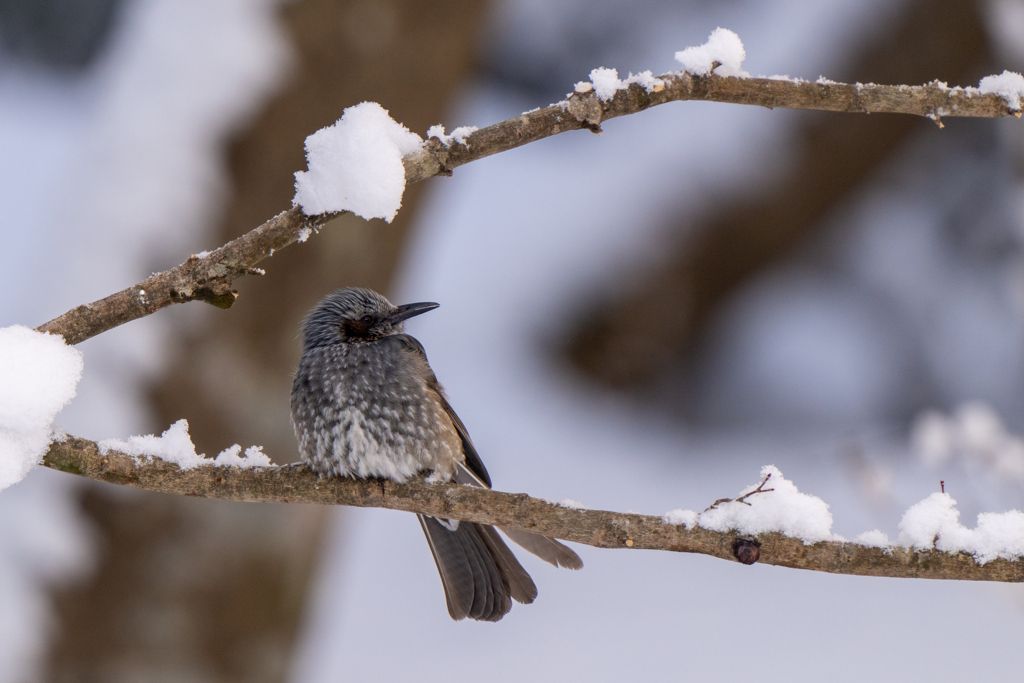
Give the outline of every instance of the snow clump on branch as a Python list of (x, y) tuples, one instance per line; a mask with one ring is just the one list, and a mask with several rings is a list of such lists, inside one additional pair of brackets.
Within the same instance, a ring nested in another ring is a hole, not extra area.
[(66, 345), (62, 337), (34, 331), (18, 325), (0, 329), (0, 490), (22, 480), (43, 458), (53, 437), (53, 418), (74, 397), (84, 366), (81, 353), (76, 349)]
[(719, 27), (710, 34), (707, 42), (701, 46), (689, 47), (682, 51), (676, 52), (675, 58), (683, 67), (683, 71), (696, 75), (705, 76), (711, 73), (715, 63), (720, 65), (713, 70), (716, 75), (728, 77), (748, 78), (750, 74), (741, 68), (746, 55), (742, 42), (735, 32)]
[(936, 492), (908, 509), (899, 525), (901, 544), (920, 550), (934, 549), (950, 553), (965, 552), (973, 555), (979, 565), (1000, 558), (1012, 561), (1024, 556), (1024, 513), (1014, 509), (1003, 513), (982, 513), (978, 515), (978, 523), (976, 529), (969, 529), (959, 523), (959, 512), (956, 508), (956, 502), (948, 493)]
[[(801, 539), (806, 544), (836, 540), (831, 531), (833, 520), (827, 504), (821, 498), (803, 493), (774, 466), (764, 466), (760, 474), (766, 481), (747, 487), (737, 499), (719, 503), (699, 514), (692, 511), (674, 510), (663, 515), (663, 522), (670, 524), (685, 524), (688, 529), (697, 526), (719, 532), (735, 530), (745, 534), (754, 535), (771, 532), (778, 532), (790, 537)], [(771, 487), (753, 495), (749, 495), (764, 485)]]
[(632, 84), (641, 85), (648, 93), (664, 91), (665, 85), (663, 80), (653, 76), (652, 72), (648, 70), (635, 75), (631, 73), (625, 80), (619, 80), (617, 70), (603, 67), (592, 69), (590, 76), (590, 82), (582, 81), (575, 84), (575, 92), (584, 93), (593, 90), (597, 96), (602, 102), (606, 102), (612, 98), (617, 91), (626, 89)]
[(265, 467), (273, 466), (268, 456), (262, 452), (262, 446), (252, 446), (246, 449), (244, 457), (240, 456), (241, 447), (236, 444), (219, 453), (215, 459), (209, 459), (203, 454), (198, 454), (188, 432), (188, 422), (182, 419), (174, 423), (159, 437), (154, 435), (132, 436), (127, 441), (116, 439), (107, 439), (97, 443), (100, 454), (105, 455), (111, 451), (123, 453), (134, 457), (137, 461), (154, 457), (178, 465), (180, 469), (185, 470), (203, 466), (230, 466), (242, 468)]
[(1001, 74), (984, 77), (979, 84), (978, 90), (983, 94), (995, 94), (1000, 96), (1006, 101), (1009, 108), (1013, 111), (1021, 111), (1021, 99), (1024, 95), (1024, 77), (1019, 73), (1004, 70)]
[(475, 126), (460, 126), (453, 130), (451, 134), (445, 134), (445, 129), (443, 125), (437, 124), (429, 128), (427, 132), (427, 138), (435, 137), (446, 147), (450, 147), (453, 143), (456, 143), (468, 146), (466, 142), (466, 137), (479, 129)]
[[(777, 532), (810, 544), (825, 541), (846, 542), (841, 536), (831, 533), (833, 519), (826, 503), (818, 497), (802, 493), (772, 465), (761, 469), (762, 483), (748, 487), (735, 499), (719, 501), (700, 513), (689, 510), (674, 510), (663, 514), (662, 521), (667, 524), (684, 525), (689, 530), (698, 527), (720, 532), (735, 531), (750, 535)], [(947, 493), (938, 492), (908, 508), (899, 524), (899, 544), (918, 551), (936, 550), (952, 554), (963, 552), (972, 555), (979, 566), (998, 558), (1013, 561), (1024, 557), (1024, 513), (1014, 509), (1003, 513), (980, 513), (976, 529), (970, 529), (960, 524), (956, 502)], [(873, 530), (856, 535), (854, 543), (888, 550), (893, 546), (884, 532)]]
[(380, 217), (391, 223), (400, 207), (406, 181), (402, 157), (419, 150), (424, 140), (390, 117), (386, 109), (374, 102), (364, 102), (344, 110), (342, 117), (332, 125), (319, 130), (306, 138), (305, 145), (308, 171), (296, 171), (294, 204), (300, 206), (306, 215), (348, 211), (367, 219)]

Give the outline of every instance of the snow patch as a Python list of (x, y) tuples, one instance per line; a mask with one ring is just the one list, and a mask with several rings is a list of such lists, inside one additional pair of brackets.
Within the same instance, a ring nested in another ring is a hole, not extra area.
[(665, 513), (662, 517), (662, 523), (674, 525), (685, 525), (688, 530), (692, 529), (697, 523), (699, 515), (695, 511), (689, 510), (676, 509)]
[(543, 498), (541, 499), (550, 504), (569, 509), (584, 510), (589, 510), (589, 508), (577, 501), (567, 498), (560, 501), (556, 501), (552, 499)]
[(627, 89), (632, 84), (641, 85), (648, 93), (659, 91), (665, 87), (664, 81), (653, 76), (652, 72), (648, 70), (635, 75), (631, 73), (625, 80), (619, 79), (617, 70), (603, 67), (592, 69), (590, 76), (590, 82), (583, 81), (575, 84), (575, 92), (582, 94), (593, 90), (600, 100), (605, 102), (611, 99), (617, 91)]
[(53, 418), (75, 395), (84, 365), (81, 353), (73, 347), (66, 345), (62, 337), (39, 332), (20, 325), (0, 328), (0, 490), (20, 481), (41, 461), (54, 435)]
[(400, 207), (406, 181), (402, 157), (421, 148), (422, 139), (394, 120), (382, 106), (373, 102), (365, 102), (346, 109), (337, 123), (319, 130), (306, 138), (305, 145), (308, 170), (296, 172), (294, 204), (301, 206), (306, 215), (348, 211), (367, 219), (380, 217), (390, 223)]
[[(696, 526), (719, 532), (733, 531), (753, 535), (775, 532), (803, 540), (805, 544), (827, 541), (844, 542), (844, 538), (831, 533), (832, 517), (827, 505), (820, 498), (802, 493), (773, 466), (766, 466), (761, 470), (762, 477), (770, 477), (765, 485), (770, 488), (746, 498), (744, 503), (733, 499), (700, 513), (688, 510), (674, 510), (664, 514), (662, 520), (665, 524)], [(947, 493), (935, 493), (906, 511), (899, 525), (899, 544), (915, 550), (937, 550), (949, 553), (965, 552), (971, 554), (980, 565), (998, 558), (1014, 561), (1024, 556), (1024, 513), (1014, 509), (1003, 513), (980, 513), (976, 528), (970, 529), (960, 524), (956, 502)], [(852, 542), (865, 546), (889, 549), (893, 546), (886, 534), (877, 529), (859, 534)], [(759, 485), (746, 487), (739, 497), (755, 491)]]
[(871, 530), (857, 535), (853, 540), (854, 543), (865, 546), (883, 548), (889, 548), (893, 545), (889, 540), (887, 534), (878, 530)]
[(983, 94), (995, 94), (1001, 96), (1012, 111), (1021, 111), (1021, 98), (1024, 94), (1024, 77), (1019, 73), (1004, 70), (1001, 74), (984, 77), (979, 84), (978, 90)]
[(720, 65), (714, 69), (715, 75), (748, 78), (750, 74), (742, 70), (742, 65), (746, 55), (742, 42), (735, 32), (719, 27), (710, 34), (707, 42), (701, 46), (689, 47), (682, 51), (676, 52), (675, 58), (683, 67), (683, 71), (697, 75), (710, 75), (715, 62)]
[(241, 451), (241, 445), (235, 444), (219, 453), (215, 460), (211, 463), (220, 466), (229, 466), (238, 467), (243, 469), (257, 467), (271, 467), (272, 464), (269, 458), (263, 451), (261, 446), (256, 445), (246, 448), (244, 456), (239, 455)]
[(239, 455), (241, 447), (236, 444), (219, 453), (215, 459), (209, 459), (203, 454), (197, 454), (188, 431), (188, 422), (182, 418), (170, 426), (161, 436), (149, 435), (128, 437), (127, 441), (116, 439), (106, 439), (98, 443), (99, 452), (104, 455), (114, 450), (132, 456), (138, 461), (153, 457), (176, 464), (183, 470), (204, 466), (229, 466), (242, 468), (265, 467), (273, 466), (268, 456), (262, 452), (262, 446), (252, 446), (246, 449), (244, 457)]
[(465, 140), (468, 135), (479, 130), (474, 126), (464, 126), (458, 127), (449, 135), (445, 135), (445, 130), (443, 125), (438, 124), (430, 127), (427, 132), (427, 138), (435, 137), (446, 147), (450, 147), (453, 142), (468, 146)]
[(664, 88), (665, 84), (663, 80), (654, 76), (650, 70), (646, 70), (637, 74), (630, 73), (626, 80), (622, 82), (627, 86), (634, 83), (641, 86), (649, 93), (658, 91)]
[(1024, 556), (1024, 513), (1014, 509), (1003, 513), (979, 513), (977, 528), (970, 529), (960, 524), (956, 502), (949, 494), (937, 492), (908, 509), (899, 525), (901, 544), (919, 550), (934, 549), (949, 553), (965, 552), (973, 555), (980, 565), (998, 558), (1014, 560)]
[(613, 97), (616, 91), (622, 87), (622, 82), (618, 77), (617, 70), (601, 67), (591, 70), (590, 77), (596, 96), (603, 101), (607, 101)]
[[(831, 528), (833, 520), (827, 504), (820, 498), (799, 492), (795, 484), (785, 478), (775, 466), (764, 466), (761, 471), (762, 478), (771, 475), (767, 486), (774, 491), (754, 495), (742, 502), (728, 502), (700, 513), (699, 526), (718, 531), (734, 530), (753, 535), (770, 532), (777, 532), (802, 540), (807, 544), (832, 540)], [(755, 484), (741, 492), (741, 496), (754, 490), (759, 486)]]
[[(695, 524), (707, 529), (721, 532), (734, 530), (751, 535), (774, 532), (803, 540), (805, 544), (834, 540), (831, 530), (833, 520), (827, 504), (820, 498), (800, 492), (792, 482), (787, 480), (775, 466), (764, 466), (761, 471), (762, 479), (770, 476), (766, 485), (771, 491), (766, 490), (746, 498), (744, 502), (734, 501), (720, 503), (715, 507), (699, 513), (687, 510), (673, 510), (662, 516), (663, 522), (670, 524), (686, 524), (689, 530)], [(743, 490), (738, 497), (751, 493), (759, 487), (761, 483), (750, 486)]]

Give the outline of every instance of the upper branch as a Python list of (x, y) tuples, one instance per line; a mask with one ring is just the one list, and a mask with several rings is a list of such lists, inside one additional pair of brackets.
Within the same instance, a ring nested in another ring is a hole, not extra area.
[[(306, 467), (251, 469), (207, 466), (181, 471), (177, 465), (154, 459), (141, 464), (129, 455), (115, 452), (100, 455), (96, 443), (70, 436), (52, 444), (42, 463), (48, 467), (102, 481), (173, 494), (251, 502), (307, 503), (387, 508), (529, 531), (601, 548), (651, 549), (703, 554), (735, 561), (735, 549), (739, 534), (664, 523), (660, 517), (596, 510), (569, 509), (527, 496), (453, 484), (427, 484), (418, 479), (402, 484), (384, 480), (320, 479)], [(761, 563), (840, 574), (892, 577), (1024, 582), (1024, 560), (1010, 561), (998, 559), (979, 566), (970, 555), (898, 548), (880, 549), (850, 543), (828, 542), (805, 545), (801, 540), (770, 532), (757, 537)]]
[(1020, 112), (1012, 110), (1001, 96), (945, 86), (937, 82), (921, 86), (800, 82), (785, 80), (694, 75), (685, 72), (666, 74), (659, 77), (663, 84), (649, 91), (635, 83), (617, 92), (607, 101), (600, 100), (594, 91), (571, 94), (566, 100), (481, 129), (466, 136), (464, 145), (454, 144), (447, 148), (432, 138), (419, 152), (405, 157), (407, 183), (448, 173), (466, 163), (570, 130), (588, 129), (599, 133), (602, 121), (636, 113), (667, 102), (696, 100), (784, 108), (856, 113), (892, 113), (924, 116), (940, 122), (941, 117), (986, 117), (1021, 116)]
[(144, 317), (173, 304), (199, 300), (223, 308), (230, 308), (238, 294), (231, 289), (232, 281), (246, 274), (261, 273), (253, 267), (260, 261), (297, 240), (302, 229), (316, 230), (336, 214), (306, 216), (294, 206), (246, 234), (203, 256), (192, 255), (182, 264), (151, 276), (138, 284), (92, 303), (79, 306), (36, 328), (39, 331), (62, 335), (68, 344), (76, 344), (122, 324)]
[[(661, 75), (662, 84), (649, 91), (634, 83), (603, 102), (593, 91), (571, 94), (566, 100), (487, 127), (465, 136), (465, 144), (453, 143), (449, 148), (433, 137), (422, 148), (404, 159), (407, 184), (439, 175), (450, 175), (453, 169), (466, 163), (567, 131), (585, 129), (599, 132), (602, 121), (642, 111), (672, 101), (699, 100), (776, 107), (859, 113), (904, 113), (930, 117), (937, 121), (946, 116), (995, 117), (1021, 113), (1012, 111), (1000, 96), (952, 88), (936, 83), (919, 87), (799, 82), (769, 79), (696, 76), (684, 72)], [(44, 324), (37, 330), (62, 335), (69, 344), (76, 344), (112, 328), (177, 303), (201, 300), (227, 309), (237, 295), (231, 288), (234, 279), (256, 272), (255, 264), (299, 239), (302, 230), (316, 230), (338, 214), (307, 216), (296, 206), (205, 256), (192, 256), (182, 264), (96, 302), (80, 306)]]

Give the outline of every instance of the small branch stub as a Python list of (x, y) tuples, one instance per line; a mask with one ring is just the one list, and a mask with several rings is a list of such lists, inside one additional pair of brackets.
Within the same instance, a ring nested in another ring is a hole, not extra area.
[(735, 558), (740, 562), (746, 565), (751, 565), (757, 562), (760, 557), (760, 542), (752, 538), (737, 538), (734, 542), (732, 547)]

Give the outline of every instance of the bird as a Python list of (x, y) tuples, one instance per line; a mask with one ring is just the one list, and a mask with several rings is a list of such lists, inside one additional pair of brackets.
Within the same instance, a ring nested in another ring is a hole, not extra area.
[[(396, 306), (374, 290), (351, 287), (331, 292), (312, 308), (302, 323), (303, 351), (293, 382), (291, 397), (291, 419), (302, 461), (321, 477), (383, 478), (399, 482), (424, 474), (428, 483), (447, 482), (490, 488), (492, 481), (462, 421), (456, 414), (428, 362), (423, 345), (413, 337), (404, 333), (403, 321), (439, 307), (437, 303), (425, 302)], [(483, 524), (419, 515), (419, 519), (443, 585), (449, 615), (455, 620), (497, 621), (510, 611), (513, 601), (530, 604), (537, 596), (536, 585), (494, 527)], [(555, 539), (519, 530), (501, 529), (512, 541), (556, 567), (579, 569), (584, 565), (575, 552)]]

